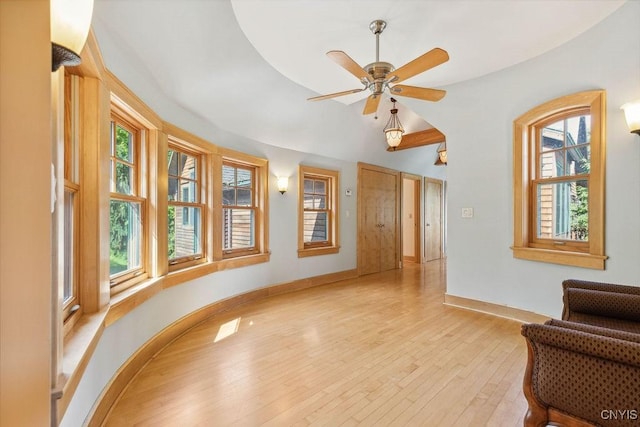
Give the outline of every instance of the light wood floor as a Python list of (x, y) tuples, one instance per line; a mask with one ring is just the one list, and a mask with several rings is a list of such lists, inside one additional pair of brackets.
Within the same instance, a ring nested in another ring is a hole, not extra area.
[(345, 426), (521, 426), (526, 407), (521, 387), (526, 358), (526, 346), (518, 322), (442, 305), (446, 280), (444, 263), (436, 261), (424, 265), (408, 264), (405, 268), (279, 296), (242, 306), (196, 326), (157, 355), (128, 386), (106, 421), (107, 426)]

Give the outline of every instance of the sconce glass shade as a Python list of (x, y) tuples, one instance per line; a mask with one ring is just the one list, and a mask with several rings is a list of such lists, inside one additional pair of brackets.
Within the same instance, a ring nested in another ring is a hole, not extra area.
[(282, 194), (284, 194), (288, 189), (288, 184), (289, 178), (287, 177), (278, 177), (277, 179), (277, 183), (278, 191)]
[(77, 65), (81, 62), (79, 54), (82, 50), (86, 41), (90, 29), (93, 7), (93, 0), (51, 0), (50, 5), (51, 32), (52, 50), (52, 71), (56, 71), (61, 65)]
[(439, 157), (440, 161), (444, 163), (445, 165), (447, 162), (447, 150), (445, 149), (439, 153)]
[(445, 143), (441, 143), (437, 150), (438, 156), (434, 165), (438, 166), (441, 165), (447, 165), (447, 152), (446, 145)]
[(631, 133), (635, 133), (640, 135), (640, 100), (636, 100), (638, 101), (629, 102), (623, 105), (622, 105), (621, 109), (624, 110), (625, 116), (626, 121), (628, 126)]

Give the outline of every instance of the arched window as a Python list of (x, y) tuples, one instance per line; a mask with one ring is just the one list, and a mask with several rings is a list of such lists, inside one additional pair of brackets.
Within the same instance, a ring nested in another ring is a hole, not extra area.
[(605, 151), (605, 92), (599, 90), (578, 93), (558, 98), (536, 107), (514, 120), (514, 244), (512, 248), (516, 258), (598, 269), (604, 269), (604, 201)]

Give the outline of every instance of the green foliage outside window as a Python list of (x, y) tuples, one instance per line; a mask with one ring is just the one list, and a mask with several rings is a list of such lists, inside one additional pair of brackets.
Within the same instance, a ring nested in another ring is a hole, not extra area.
[[(589, 230), (588, 227), (588, 187), (581, 185), (576, 185), (576, 193), (570, 205), (570, 215), (571, 221), (570, 225), (572, 234), (576, 240), (588, 241)], [(581, 170), (585, 173), (590, 173), (590, 162), (584, 159), (580, 161)]]
[(176, 234), (175, 225), (175, 206), (168, 206), (168, 244), (169, 260), (176, 258), (176, 251), (175, 238)]
[[(138, 260), (132, 259), (129, 244), (133, 237), (141, 237), (132, 235), (138, 228), (133, 222), (139, 222), (139, 204), (117, 200), (112, 200), (110, 204), (110, 275), (116, 274), (136, 266)], [(115, 159), (111, 159), (115, 164), (115, 179), (113, 191), (122, 194), (133, 195), (132, 182), (134, 178), (133, 164), (134, 160), (133, 153), (133, 141), (131, 132), (117, 125), (115, 125), (115, 145), (114, 149)]]

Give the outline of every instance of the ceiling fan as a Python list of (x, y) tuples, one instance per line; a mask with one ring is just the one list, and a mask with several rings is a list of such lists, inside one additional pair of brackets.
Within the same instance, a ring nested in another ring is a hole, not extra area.
[(436, 47), (396, 70), (391, 63), (379, 61), (379, 36), (386, 27), (386, 22), (382, 20), (375, 20), (368, 26), (376, 38), (376, 61), (362, 67), (344, 52), (336, 50), (327, 52), (327, 56), (333, 61), (358, 78), (365, 87), (314, 97), (307, 99), (314, 101), (327, 99), (360, 92), (369, 89), (372, 93), (368, 98), (363, 111), (364, 115), (376, 112), (383, 92), (388, 88), (393, 95), (409, 97), (430, 101), (438, 101), (445, 96), (446, 91), (442, 90), (395, 84), (400, 82), (437, 66), (449, 60), (448, 52)]

